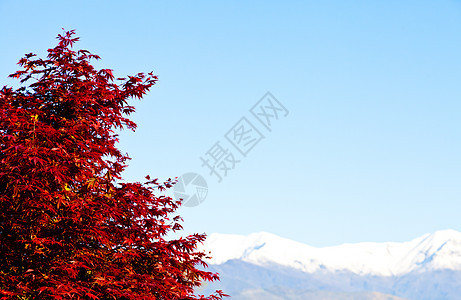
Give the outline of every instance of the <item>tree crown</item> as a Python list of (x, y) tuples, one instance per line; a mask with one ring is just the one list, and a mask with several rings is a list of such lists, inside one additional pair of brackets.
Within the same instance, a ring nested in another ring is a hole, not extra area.
[(172, 179), (162, 182), (147, 176), (145, 183), (117, 183), (129, 157), (116, 148), (118, 137), (115, 131), (124, 128), (134, 130), (137, 125), (128, 118), (135, 108), (127, 103), (132, 98), (141, 98), (159, 79), (152, 73), (141, 73), (125, 78), (114, 78), (112, 70), (92, 67), (91, 60), (100, 58), (86, 50), (73, 51), (73, 44), (78, 41), (73, 30), (58, 36), (58, 46), (48, 50), (47, 59), (40, 59), (30, 52), (18, 62), (22, 69), (9, 76), (19, 79), (24, 86), (17, 89), (3, 87), (0, 92), (0, 294), (5, 299), (220, 299), (225, 295), (220, 291), (208, 297), (194, 295), (194, 289), (204, 281), (217, 280), (219, 275), (199, 269), (200, 265), (206, 268), (205, 253), (197, 250), (197, 245), (205, 240), (205, 235), (199, 234), (172, 240), (165, 239), (168, 232), (182, 230), (179, 216), (169, 217), (181, 203), (169, 197), (156, 195), (175, 184)]

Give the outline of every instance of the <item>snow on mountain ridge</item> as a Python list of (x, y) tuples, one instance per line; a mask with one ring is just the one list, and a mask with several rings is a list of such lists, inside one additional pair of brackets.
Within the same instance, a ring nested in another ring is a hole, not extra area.
[(212, 258), (208, 263), (215, 264), (221, 264), (233, 259), (238, 259), (258, 265), (276, 264), (297, 269), (308, 273), (312, 273), (320, 270), (339, 271), (348, 271), (361, 275), (397, 276), (413, 271), (419, 271), (444, 269), (461, 270), (461, 232), (453, 230), (443, 230), (417, 238), (411, 241), (403, 242), (372, 243), (368, 242), (352, 244), (344, 244), (337, 246), (318, 248), (307, 245), (264, 232), (251, 234), (247, 236), (220, 234), (210, 234), (202, 249), (211, 251)]

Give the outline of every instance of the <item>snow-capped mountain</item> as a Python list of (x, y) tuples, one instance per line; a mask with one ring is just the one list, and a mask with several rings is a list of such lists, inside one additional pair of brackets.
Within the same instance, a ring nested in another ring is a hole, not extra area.
[[(384, 293), (389, 297), (399, 296), (409, 299), (461, 299), (461, 232), (453, 230), (443, 230), (417, 238), (407, 242), (366, 243), (346, 244), (330, 247), (316, 248), (268, 233), (257, 233), (246, 236), (222, 234), (211, 234), (203, 246), (203, 250), (210, 251), (212, 257), (208, 262), (213, 269), (221, 274), (222, 279), (221, 288), (228, 288), (238, 296), (234, 299), (259, 299), (256, 295), (263, 295), (261, 299), (314, 299), (312, 293), (334, 292), (332, 299), (348, 299), (344, 293), (370, 292), (360, 299), (382, 299), (370, 297), (371, 293)], [(306, 298), (298, 298), (302, 293), (312, 295)], [(247, 297), (241, 295), (253, 295)]]
[(347, 244), (330, 247), (316, 248), (268, 233), (255, 233), (247, 236), (220, 234), (212, 234), (207, 239), (203, 249), (211, 251), (212, 258), (208, 263), (215, 264), (221, 264), (233, 259), (238, 259), (261, 266), (273, 263), (311, 273), (324, 269), (335, 271), (348, 271), (360, 275), (394, 276), (408, 273), (417, 270), (423, 271), (444, 269), (461, 270), (461, 232), (453, 230), (445, 230), (425, 235), (408, 242), (365, 243)]

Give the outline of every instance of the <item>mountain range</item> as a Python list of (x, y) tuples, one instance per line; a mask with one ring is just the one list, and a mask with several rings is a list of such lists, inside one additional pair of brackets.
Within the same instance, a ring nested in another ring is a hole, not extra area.
[(255, 233), (247, 236), (223, 234), (211, 234), (203, 245), (203, 249), (213, 257), (207, 261), (209, 269), (220, 274), (221, 281), (203, 286), (198, 292), (205, 295), (216, 289), (221, 289), (237, 300), (282, 299), (361, 299), (365, 300), (392, 299), (438, 299), (461, 299), (461, 232), (453, 230), (443, 230), (431, 234), (427, 234), (407, 242), (364, 243), (346, 244), (330, 247), (317, 248), (267, 233)]

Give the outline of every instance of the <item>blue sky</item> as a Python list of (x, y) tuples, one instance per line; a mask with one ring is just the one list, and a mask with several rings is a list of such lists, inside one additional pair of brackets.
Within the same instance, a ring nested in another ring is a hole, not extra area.
[[(14, 83), (5, 77), (17, 69), (16, 63), (25, 53), (33, 52), (42, 56), (56, 44), (55, 36), (65, 29), (75, 29), (81, 40), (76, 46), (102, 56), (97, 66), (113, 69), (118, 77), (153, 70), (159, 77), (159, 82), (142, 101), (133, 101), (138, 111), (133, 117), (139, 127), (135, 133), (122, 132), (120, 147), (132, 157), (124, 178), (131, 181), (141, 180), (146, 174), (161, 178), (175, 177), (187, 172), (202, 174), (209, 187), (207, 199), (199, 206), (181, 208), (186, 233), (198, 232), (247, 234), (252, 232), (265, 231), (316, 246), (363, 241), (401, 241), (441, 229), (460, 229), (461, 193), (461, 54), (461, 1), (455, 1), (219, 1), (78, 1), (4, 1), (0, 3), (1, 20), (0, 75), (2, 85)], [(243, 116), (258, 125), (248, 111), (269, 90), (289, 111), (289, 115), (275, 122), (271, 132), (260, 130), (266, 136), (219, 182), (201, 166), (200, 159), (218, 140), (225, 144), (224, 134)]]

